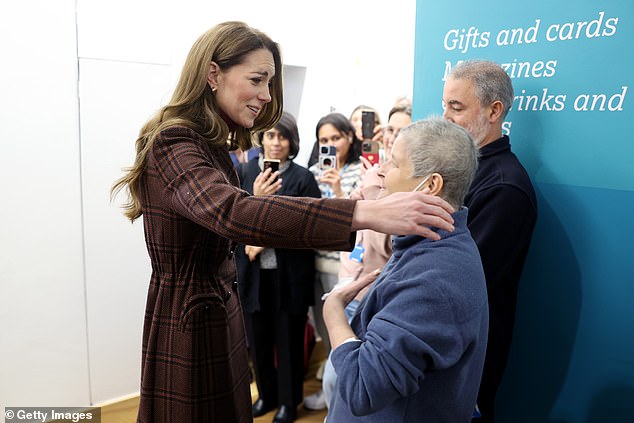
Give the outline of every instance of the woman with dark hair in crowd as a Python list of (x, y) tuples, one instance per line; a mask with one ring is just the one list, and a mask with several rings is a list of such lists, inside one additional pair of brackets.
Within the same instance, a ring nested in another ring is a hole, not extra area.
[[(357, 188), (362, 176), (361, 148), (362, 144), (355, 134), (355, 129), (347, 117), (340, 113), (335, 112), (322, 117), (316, 125), (316, 137), (320, 151), (332, 147), (336, 150), (332, 161), (321, 153), (318, 162), (309, 168), (318, 182), (322, 197), (327, 198), (348, 198), (353, 191)], [(315, 299), (319, 299), (333, 288), (338, 281), (340, 254), (339, 250), (323, 250), (316, 250)], [(313, 307), (315, 326), (322, 339), (326, 354), (330, 352), (330, 344), (323, 318), (321, 301), (317, 301)], [(309, 409), (322, 409), (326, 407), (323, 397), (323, 391), (319, 391), (305, 399), (304, 406)]]
[[(308, 307), (313, 304), (313, 285), (315, 266), (314, 250), (304, 249), (265, 248), (260, 246), (247, 245), (237, 248), (238, 287), (246, 318), (248, 338), (252, 356), (259, 396), (253, 407), (253, 417), (259, 417), (278, 406), (274, 422), (291, 422), (295, 420), (297, 406), (303, 401), (304, 355), (304, 338)], [(287, 196), (320, 198), (321, 193), (311, 171), (292, 162), (299, 150), (299, 136), (295, 118), (285, 111), (274, 128), (257, 134), (263, 151), (260, 156), (238, 166), (238, 174), (241, 180), (241, 187), (254, 195), (279, 194)], [(264, 160), (279, 160), (279, 177), (264, 173)]]

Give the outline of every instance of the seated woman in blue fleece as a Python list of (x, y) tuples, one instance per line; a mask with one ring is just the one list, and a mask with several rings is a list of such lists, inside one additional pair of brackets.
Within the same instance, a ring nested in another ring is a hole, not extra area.
[[(475, 173), (478, 157), (477, 148), (466, 131), (457, 125), (436, 117), (430, 117), (403, 129), (393, 145), (391, 158), (379, 170), (387, 195), (395, 192), (418, 190), (441, 197), (454, 207), (454, 232), (436, 231), (442, 238), (436, 241), (418, 236), (397, 236), (393, 238), (393, 254), (377, 278), (378, 272), (330, 293), (324, 302), (324, 314), (332, 347), (331, 359), (338, 378), (327, 418), (327, 423), (372, 422), (470, 422), (476, 400), (486, 349), (488, 326), (488, 306), (485, 279), (478, 250), (467, 228), (467, 209), (461, 205)], [(345, 305), (356, 296), (356, 292), (376, 279), (349, 324), (344, 312)]]

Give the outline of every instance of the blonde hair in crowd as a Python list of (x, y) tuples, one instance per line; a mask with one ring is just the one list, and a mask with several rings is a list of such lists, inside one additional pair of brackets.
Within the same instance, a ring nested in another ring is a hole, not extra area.
[[(169, 127), (178, 126), (188, 127), (202, 136), (211, 144), (219, 146), (230, 144), (230, 148), (247, 150), (253, 146), (253, 134), (273, 127), (281, 117), (283, 108), (282, 64), (279, 46), (264, 33), (242, 22), (232, 21), (219, 24), (200, 36), (191, 49), (187, 57), (178, 82), (169, 103), (161, 108), (142, 128), (136, 141), (136, 158), (134, 164), (126, 169), (126, 174), (113, 185), (111, 192), (111, 199), (115, 197), (120, 190), (126, 188), (129, 194), (128, 201), (123, 205), (124, 215), (132, 221), (140, 217), (142, 213), (139, 195), (139, 182), (155, 139), (159, 133)], [(213, 93), (207, 81), (211, 61), (215, 62), (221, 70), (226, 71), (233, 66), (241, 64), (247, 54), (262, 48), (269, 50), (273, 55), (275, 67), (275, 74), (270, 83), (271, 102), (266, 104), (256, 119), (252, 128), (237, 127), (233, 133), (222, 118)]]

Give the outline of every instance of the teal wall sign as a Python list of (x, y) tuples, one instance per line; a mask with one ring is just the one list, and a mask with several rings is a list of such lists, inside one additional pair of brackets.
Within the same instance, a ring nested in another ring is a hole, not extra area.
[(531, 175), (538, 196), (539, 218), (519, 292), (519, 306), (511, 358), (499, 395), (497, 418), (500, 423), (547, 423), (634, 422), (634, 136), (631, 128), (634, 121), (634, 46), (634, 3), (620, 0), (561, 2), (544, 1), (512, 2), (449, 0), (443, 2), (417, 0), (414, 94), (414, 118), (442, 113), (442, 89), (446, 72), (459, 61), (474, 58), (490, 59), (503, 65), (513, 80), (516, 98), (504, 126), (514, 150)]

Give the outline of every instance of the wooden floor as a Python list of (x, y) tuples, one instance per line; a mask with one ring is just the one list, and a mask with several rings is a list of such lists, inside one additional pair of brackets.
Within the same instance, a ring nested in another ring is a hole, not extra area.
[[(111, 404), (106, 405), (102, 405), (102, 423), (135, 423), (136, 421), (139, 398), (137, 395), (128, 399)], [(321, 382), (314, 377), (321, 362), (325, 356), (321, 343), (317, 342), (311, 358), (309, 370), (306, 377), (304, 385), (304, 396), (310, 395), (321, 388)], [(318, 411), (312, 411), (305, 409), (301, 404), (298, 408), (298, 416), (297, 423), (323, 423), (328, 410)], [(275, 412), (275, 410), (263, 416), (254, 419), (254, 423), (268, 423), (272, 422)], [(253, 401), (257, 400), (258, 395), (255, 383), (251, 384), (251, 390)]]

